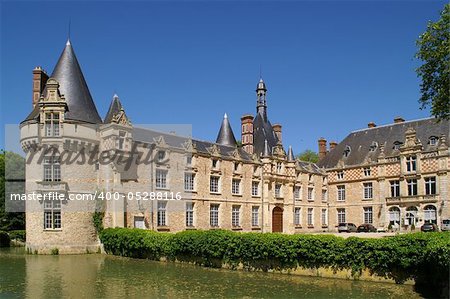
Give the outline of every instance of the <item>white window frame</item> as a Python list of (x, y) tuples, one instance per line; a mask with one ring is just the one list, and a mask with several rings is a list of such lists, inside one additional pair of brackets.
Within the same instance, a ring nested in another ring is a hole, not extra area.
[(259, 206), (252, 206), (252, 226), (259, 226)]
[(233, 178), (232, 181), (232, 186), (231, 190), (233, 195), (241, 195), (241, 181), (242, 180), (238, 179)]
[(62, 226), (61, 200), (44, 200), (44, 230), (59, 230), (63, 227)]
[(185, 223), (186, 227), (194, 227), (194, 203), (192, 202), (186, 202), (186, 216)]
[(321, 210), (321, 222), (322, 226), (328, 226), (328, 210), (323, 208)]
[(363, 183), (363, 196), (365, 200), (373, 199), (373, 183), (371, 182), (366, 182), (368, 183)]
[(259, 196), (259, 181), (252, 181), (252, 196)]
[(157, 204), (157, 226), (164, 227), (162, 226), (167, 226), (167, 201), (158, 201)]
[(186, 172), (184, 175), (184, 190), (187, 191), (195, 191), (195, 173)]
[(369, 206), (371, 207), (363, 207), (363, 223), (366, 224), (373, 224), (373, 207)]
[(407, 184), (408, 196), (417, 196), (418, 194), (418, 184), (417, 179), (407, 179)]
[(282, 196), (282, 184), (275, 184), (274, 192), (275, 194), (275, 198), (281, 198)]
[(294, 199), (297, 200), (301, 200), (301, 193), (302, 189), (301, 186), (294, 186)]
[(216, 194), (220, 193), (220, 176), (210, 176), (210, 193), (214, 193)]
[(239, 205), (233, 205), (232, 208), (232, 227), (240, 227), (241, 225), (240, 220), (241, 206)]
[(308, 208), (307, 211), (307, 222), (308, 226), (314, 226), (314, 208)]
[(44, 157), (43, 164), (43, 181), (50, 182), (60, 182), (61, 180), (61, 169), (60, 160), (59, 156), (46, 156), (48, 157)]
[(308, 192), (307, 190), (308, 194), (307, 195), (308, 201), (314, 201), (314, 194), (315, 192), (314, 187), (308, 187)]
[(415, 156), (410, 156), (406, 157), (406, 171), (409, 172), (413, 172), (417, 171), (417, 157)]
[(337, 188), (337, 201), (344, 201), (346, 200), (346, 196), (345, 185), (338, 185)]
[(338, 224), (342, 223), (346, 223), (346, 209), (344, 208), (337, 208), (337, 222)]
[(45, 112), (45, 121), (44, 119), (45, 127), (45, 137), (60, 137), (60, 114), (61, 113), (52, 111), (50, 112)]
[(211, 204), (210, 207), (210, 226), (213, 227), (219, 227), (219, 216), (220, 204)]
[(426, 177), (424, 178), (425, 184), (425, 194), (428, 195), (436, 195), (437, 193), (437, 183), (435, 175), (430, 177)]
[(299, 226), (301, 226), (301, 208), (299, 207), (295, 207), (294, 210), (294, 225)]
[(155, 187), (158, 189), (168, 189), (168, 182), (167, 178), (168, 174), (168, 170), (164, 169), (159, 169), (159, 168), (155, 170)]
[(391, 196), (392, 197), (399, 197), (401, 193), (400, 185), (400, 181), (398, 180), (392, 180), (391, 182), (390, 180)]

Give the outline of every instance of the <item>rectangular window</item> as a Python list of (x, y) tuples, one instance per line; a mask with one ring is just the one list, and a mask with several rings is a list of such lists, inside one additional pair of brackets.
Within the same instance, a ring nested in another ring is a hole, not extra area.
[(282, 171), (282, 163), (280, 162), (279, 161), (276, 165), (276, 169), (278, 174), (280, 174)]
[(425, 179), (425, 194), (428, 195), (435, 195), (436, 193), (436, 177), (428, 177), (426, 178)]
[(370, 167), (365, 167), (364, 170), (364, 176), (366, 176), (366, 177), (371, 175), (371, 171)]
[(194, 186), (195, 178), (195, 174), (193, 173), (185, 173), (184, 180), (184, 189), (187, 191), (193, 191), (195, 190)]
[(322, 190), (322, 201), (325, 202), (326, 202), (328, 198), (327, 194), (327, 190)]
[(373, 222), (373, 208), (371, 207), (364, 207), (364, 223), (367, 224), (372, 224)]
[(252, 209), (252, 226), (259, 226), (259, 207), (257, 206), (253, 206)]
[(186, 164), (189, 166), (193, 165), (192, 164), (192, 157), (193, 156), (190, 155), (186, 156)]
[(210, 226), (214, 227), (218, 227), (219, 225), (219, 204), (211, 204), (210, 207)]
[(194, 203), (190, 202), (187, 202), (186, 205), (186, 227), (193, 227), (194, 225)]
[(294, 199), (296, 200), (300, 200), (301, 198), (301, 187), (299, 186), (294, 186)]
[(294, 224), (297, 226), (301, 225), (301, 209), (300, 207), (296, 207), (294, 210)]
[(400, 181), (398, 180), (393, 180), (395, 181), (390, 181), (391, 189), (391, 197), (399, 197), (400, 195)]
[(338, 196), (337, 200), (340, 201), (345, 201), (346, 196), (345, 193), (345, 185), (339, 185), (338, 187), (337, 185), (337, 190)]
[(275, 196), (276, 198), (280, 198), (282, 196), (281, 191), (281, 184), (276, 184), (275, 187)]
[(167, 170), (160, 169), (156, 169), (156, 188), (162, 188), (166, 189), (167, 187)]
[(52, 112), (48, 113), (45, 113), (45, 136), (48, 137), (59, 137), (60, 135), (59, 127), (60, 125), (59, 116), (59, 112)]
[(43, 165), (44, 171), (44, 181), (52, 181), (56, 182), (61, 181), (61, 172), (60, 161), (58, 156), (52, 156), (48, 157), (44, 157), (44, 161)]
[(308, 226), (313, 226), (314, 224), (313, 214), (314, 210), (313, 208), (308, 208), (307, 213), (307, 218)]
[(239, 179), (232, 179), (232, 194), (237, 195), (241, 194), (240, 193), (240, 188), (241, 180)]
[(346, 221), (346, 213), (345, 208), (338, 208), (337, 211), (337, 218), (338, 224), (343, 223), (347, 222)]
[(235, 205), (233, 206), (232, 207), (232, 226), (235, 227), (240, 227), (240, 206), (236, 205)]
[(117, 145), (119, 150), (123, 150), (124, 148), (126, 133), (125, 131), (119, 131), (118, 143)]
[(210, 179), (210, 192), (213, 193), (219, 193), (219, 180), (220, 178), (216, 176), (211, 176)]
[(259, 194), (259, 182), (255, 181), (253, 181), (252, 184), (252, 196), (258, 196)]
[(61, 201), (57, 200), (48, 200), (44, 201), (44, 229), (61, 229)]
[(363, 184), (364, 194), (364, 199), (372, 199), (373, 197), (373, 184), (371, 183), (365, 183)]
[(338, 171), (337, 174), (337, 179), (340, 180), (344, 179), (344, 172), (342, 171)]
[(417, 179), (409, 179), (407, 180), (408, 194), (410, 196), (416, 196), (417, 194)]
[(308, 200), (313, 201), (314, 199), (314, 188), (309, 187), (308, 190)]
[(322, 226), (327, 226), (328, 224), (328, 216), (327, 209), (322, 209), (321, 212), (321, 222)]
[(416, 171), (416, 163), (417, 161), (416, 156), (410, 156), (406, 158), (406, 162), (407, 172), (411, 172)]
[(217, 159), (213, 159), (212, 162), (212, 167), (213, 169), (217, 169), (218, 168), (218, 164), (219, 164)]
[(166, 212), (167, 202), (163, 201), (158, 201), (157, 210), (157, 225), (160, 226), (166, 226), (167, 224), (167, 214)]

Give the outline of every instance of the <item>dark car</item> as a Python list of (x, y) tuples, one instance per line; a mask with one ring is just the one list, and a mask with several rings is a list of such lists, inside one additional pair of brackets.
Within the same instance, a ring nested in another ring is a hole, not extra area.
[(340, 223), (338, 226), (338, 231), (339, 233), (344, 232), (357, 232), (357, 228), (355, 224), (351, 223)]
[(421, 231), (424, 232), (431, 232), (438, 231), (438, 226), (436, 224), (432, 223), (426, 223), (421, 226)]
[(362, 225), (358, 226), (357, 231), (358, 232), (377, 232), (377, 229), (371, 224), (360, 224)]

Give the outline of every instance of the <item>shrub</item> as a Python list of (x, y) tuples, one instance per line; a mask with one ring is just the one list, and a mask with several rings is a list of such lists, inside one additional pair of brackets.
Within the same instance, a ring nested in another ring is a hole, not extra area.
[(450, 264), (450, 239), (447, 233), (415, 233), (377, 239), (368, 239), (352, 237), (345, 239), (331, 235), (312, 235), (304, 234), (290, 235), (266, 233), (238, 233), (222, 230), (200, 231), (185, 231), (173, 234), (136, 229), (118, 228), (107, 228), (100, 233), (100, 238), (107, 253), (129, 257), (159, 260), (163, 257), (172, 260), (187, 261), (210, 267), (220, 267), (226, 264), (232, 267), (240, 265), (249, 270), (284, 270), (299, 267), (313, 269), (321, 267), (337, 270), (351, 270), (352, 276), (357, 277), (365, 270), (382, 277), (394, 279), (398, 284), (408, 279), (414, 279), (420, 283), (441, 286), (448, 284)]
[(12, 240), (15, 239), (24, 242), (26, 241), (26, 231), (24, 230), (14, 230), (9, 232), (9, 235)]
[(0, 231), (0, 247), (9, 247), (10, 245), (10, 237), (8, 233), (4, 231)]

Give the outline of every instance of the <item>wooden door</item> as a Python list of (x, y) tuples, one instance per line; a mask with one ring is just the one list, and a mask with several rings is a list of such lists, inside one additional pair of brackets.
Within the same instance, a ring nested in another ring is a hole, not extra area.
[(283, 209), (279, 207), (275, 207), (272, 212), (272, 232), (283, 232)]

